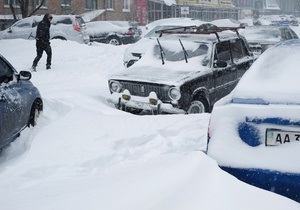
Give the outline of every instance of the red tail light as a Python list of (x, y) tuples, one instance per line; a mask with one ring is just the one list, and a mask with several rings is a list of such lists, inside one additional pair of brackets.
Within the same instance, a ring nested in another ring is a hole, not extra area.
[(79, 32), (81, 31), (78, 20), (76, 19), (78, 18), (75, 18), (75, 22), (73, 26), (73, 29)]
[(128, 28), (130, 29), (124, 34), (129, 35), (134, 35), (135, 33), (133, 29), (132, 28)]

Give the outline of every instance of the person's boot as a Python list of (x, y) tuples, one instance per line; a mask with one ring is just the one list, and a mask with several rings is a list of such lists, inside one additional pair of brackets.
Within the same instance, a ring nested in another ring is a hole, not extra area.
[(46, 70), (50, 70), (51, 68), (51, 66), (50, 65), (46, 65)]

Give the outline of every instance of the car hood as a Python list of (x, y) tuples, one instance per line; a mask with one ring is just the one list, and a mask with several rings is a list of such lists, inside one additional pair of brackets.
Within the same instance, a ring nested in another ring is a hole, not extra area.
[(180, 71), (174, 71), (174, 69), (160, 68), (149, 66), (141, 66), (135, 67), (133, 66), (121, 72), (119, 72), (113, 75), (111, 75), (110, 79), (120, 80), (133, 81), (146, 82), (162, 84), (180, 85), (184, 81), (192, 79), (204, 73), (204, 69), (202, 69), (198, 71), (188, 71), (184, 70)]

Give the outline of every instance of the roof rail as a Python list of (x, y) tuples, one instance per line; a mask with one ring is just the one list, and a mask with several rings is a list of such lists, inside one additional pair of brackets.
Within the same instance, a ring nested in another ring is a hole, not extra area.
[[(244, 29), (245, 28), (244, 26), (236, 27), (222, 27), (202, 25), (200, 26), (187, 26), (172, 28), (168, 29), (164, 29), (156, 31), (155, 32), (155, 33), (159, 33), (159, 37), (162, 37), (163, 34), (215, 34), (219, 42), (220, 42), (220, 39), (218, 33), (221, 32), (228, 30), (230, 30), (236, 32), (237, 36), (240, 37), (238, 30), (240, 29)], [(180, 29), (184, 29), (180, 31), (178, 31), (178, 30)]]

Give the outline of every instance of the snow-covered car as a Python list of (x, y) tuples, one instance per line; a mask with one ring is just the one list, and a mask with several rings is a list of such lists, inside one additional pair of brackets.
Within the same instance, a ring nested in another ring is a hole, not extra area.
[(298, 39), (298, 35), (288, 26), (268, 26), (264, 25), (266, 26), (257, 26), (247, 27), (244, 29), (240, 30), (240, 34), (244, 36), (247, 40), (248, 41), (251, 52), (258, 56), (265, 51), (265, 50), (279, 42), (286, 40), (294, 39)]
[(215, 26), (207, 22), (201, 21), (196, 19), (188, 18), (166, 18), (168, 19), (163, 19), (155, 21), (151, 23), (146, 26), (147, 32), (145, 36), (144, 36), (138, 41), (130, 46), (127, 47), (124, 53), (123, 62), (124, 66), (126, 67), (130, 67), (142, 57), (150, 46), (156, 41), (156, 39), (159, 35), (156, 31), (169, 28), (172, 28), (184, 26), (199, 26), (203, 25), (210, 26)]
[(298, 20), (292, 15), (264, 15), (259, 18), (262, 19), (269, 21), (270, 23), (271, 21), (271, 25), (284, 26), (292, 25), (293, 26), (298, 26), (299, 24)]
[[(89, 43), (89, 37), (86, 31), (86, 26), (84, 21), (81, 16), (75, 15), (53, 15), (52, 14), (53, 18), (51, 22), (50, 33), (50, 39), (55, 39), (68, 40), (75, 41), (79, 43), (85, 43), (85, 44)], [(26, 39), (35, 39), (36, 31), (38, 23), (42, 20), (43, 16), (32, 16), (20, 20), (13, 24), (12, 26), (5, 30), (0, 32), (0, 39), (15, 39), (19, 38)]]
[(22, 71), (21, 70), (19, 74), (10, 63), (0, 54), (0, 150), (7, 145), (12, 141), (19, 135), (22, 130), (28, 126), (34, 126), (36, 125), (39, 114), (43, 109), (43, 105), (42, 98), (37, 88), (29, 81), (31, 77), (31, 73), (27, 71)]
[[(129, 112), (136, 113), (145, 112), (157, 114), (162, 114), (166, 113), (173, 114), (188, 114), (209, 112), (216, 101), (230, 92), (235, 86), (239, 79), (250, 66), (253, 62), (253, 58), (250, 54), (247, 47), (246, 40), (237, 33), (238, 28), (230, 28), (234, 32), (219, 28), (208, 28), (204, 30), (200, 27), (183, 27), (186, 31), (179, 31), (176, 29), (169, 29), (158, 31), (163, 36), (154, 40), (149, 49), (136, 64), (128, 68), (123, 69), (119, 72), (109, 77), (109, 89), (112, 96), (107, 100), (120, 109)], [(173, 39), (169, 37), (174, 33)], [(169, 35), (164, 37), (164, 33)]]
[(216, 102), (212, 111), (209, 125), (207, 154), (215, 160), (221, 168), (245, 182), (258, 187), (283, 195), (300, 202), (300, 157), (299, 153), (300, 149), (300, 97), (299, 80), (300, 74), (298, 60), (300, 56), (300, 39), (286, 41), (277, 44), (261, 55), (244, 75), (231, 93), (217, 102)]
[(229, 18), (230, 19), (218, 19), (211, 21), (211, 23), (219, 27), (236, 27), (245, 26), (245, 23), (243, 23), (238, 20), (233, 19)]
[(87, 23), (87, 33), (89, 34), (91, 43), (92, 42), (97, 42), (110, 44), (115, 45), (129, 44), (137, 42), (141, 37), (141, 30), (139, 26), (138, 26), (136, 22), (122, 21), (93, 21)]

